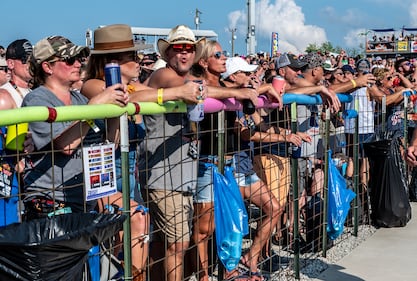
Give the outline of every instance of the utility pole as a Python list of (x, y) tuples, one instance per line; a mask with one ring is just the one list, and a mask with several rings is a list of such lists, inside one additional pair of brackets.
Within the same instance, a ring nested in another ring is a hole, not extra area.
[(91, 47), (92, 42), (91, 38), (92, 40), (91, 34), (91, 30), (88, 28), (86, 31), (86, 43), (85, 43), (87, 47)]
[(255, 0), (247, 0), (248, 12), (248, 27), (246, 43), (247, 43), (247, 54), (255, 54), (256, 43), (255, 32)]
[(234, 55), (234, 41), (236, 40), (236, 36), (235, 34), (237, 30), (236, 28), (230, 28), (229, 30), (231, 33), (231, 57), (235, 56)]
[(196, 8), (195, 13), (194, 21), (195, 21), (196, 30), (200, 29), (199, 28), (199, 26), (202, 22), (200, 18), (200, 15), (203, 13), (197, 9), (199, 8)]

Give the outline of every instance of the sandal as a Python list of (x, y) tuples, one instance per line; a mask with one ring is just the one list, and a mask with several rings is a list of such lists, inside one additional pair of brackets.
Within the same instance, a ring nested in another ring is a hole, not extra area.
[(240, 260), (238, 265), (238, 269), (242, 274), (242, 276), (247, 276), (248, 279), (246, 280), (255, 281), (264, 281), (265, 279), (263, 275), (261, 273), (259, 269), (255, 271), (251, 271), (250, 267), (247, 265), (247, 261), (245, 257), (243, 255)]
[(237, 267), (237, 269), (230, 271), (231, 272), (225, 271), (224, 278), (223, 280), (226, 281), (251, 281), (250, 277), (246, 274), (242, 273)]

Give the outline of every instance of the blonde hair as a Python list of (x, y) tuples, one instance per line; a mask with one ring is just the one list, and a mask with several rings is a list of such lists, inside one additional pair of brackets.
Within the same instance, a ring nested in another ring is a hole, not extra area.
[(375, 77), (378, 81), (382, 81), (389, 72), (390, 74), (390, 70), (386, 68), (379, 68), (375, 69), (373, 73)]

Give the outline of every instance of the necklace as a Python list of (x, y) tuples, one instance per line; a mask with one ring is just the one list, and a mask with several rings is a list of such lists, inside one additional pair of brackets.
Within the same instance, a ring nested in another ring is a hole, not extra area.
[(10, 82), (10, 83), (20, 96), (23, 100), (24, 97), (19, 87), (15, 84), (13, 80), (8, 81)]

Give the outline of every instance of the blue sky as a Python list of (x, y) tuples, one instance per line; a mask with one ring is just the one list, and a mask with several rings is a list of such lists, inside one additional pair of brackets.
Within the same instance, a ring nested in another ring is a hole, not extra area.
[[(68, 2), (52, 0), (23, 0), (21, 1), (2, 1), (2, 27), (0, 31), (0, 44), (6, 47), (11, 41), (21, 38), (27, 38), (34, 44), (39, 40), (50, 35), (63, 35), (78, 44), (85, 44), (85, 33), (88, 28), (94, 29), (101, 25), (124, 23), (132, 26), (170, 28), (178, 24), (186, 24), (195, 29), (194, 17), (196, 7), (202, 12), (200, 28), (214, 30), (218, 35), (218, 39), (225, 50), (231, 51), (231, 28), (236, 28), (235, 52), (246, 54), (247, 0), (164, 0), (158, 1), (118, 0), (72, 0)], [(329, 40), (335, 46), (346, 48), (354, 48), (359, 46), (359, 42), (364, 42), (364, 38), (358, 34), (369, 28), (386, 28), (417, 27), (417, 1), (409, 0), (397, 1), (383, 0), (256, 0), (256, 20), (257, 44), (256, 51), (270, 51), (270, 42), (271, 32), (279, 32), (279, 51), (303, 52), (308, 43), (315, 43), (319, 45)]]

